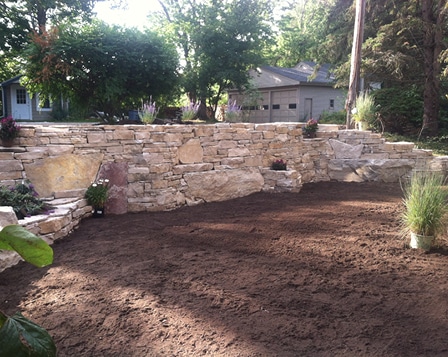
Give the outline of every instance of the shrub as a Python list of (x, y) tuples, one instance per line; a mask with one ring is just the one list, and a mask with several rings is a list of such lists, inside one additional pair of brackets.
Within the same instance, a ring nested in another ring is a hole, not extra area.
[(38, 194), (35, 190), (33, 185), (27, 180), (24, 180), (23, 182), (13, 187), (0, 186), (0, 206), (11, 206), (13, 209), (18, 219), (22, 219), (28, 216), (36, 215), (44, 213), (49, 213), (52, 207), (47, 203), (40, 199)]

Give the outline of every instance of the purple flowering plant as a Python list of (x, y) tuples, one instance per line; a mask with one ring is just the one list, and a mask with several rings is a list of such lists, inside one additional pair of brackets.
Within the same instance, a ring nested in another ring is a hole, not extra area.
[(19, 133), (20, 129), (20, 127), (16, 122), (11, 116), (7, 116), (9, 117), (2, 118), (0, 121), (0, 139), (5, 140), (11, 140), (17, 137)]
[(145, 103), (143, 103), (141, 110), (138, 111), (139, 116), (143, 123), (148, 124), (152, 124), (156, 118), (158, 111), (155, 101), (152, 101), (152, 97), (151, 95), (149, 102)]
[(194, 104), (196, 103), (190, 102), (187, 106), (181, 107), (182, 115), (182, 120), (191, 120), (195, 118), (199, 109), (200, 103)]
[(236, 122), (240, 120), (242, 111), (241, 110), (241, 106), (236, 105), (236, 100), (232, 101), (234, 102), (229, 102), (226, 109), (225, 114), (226, 121), (231, 122)]

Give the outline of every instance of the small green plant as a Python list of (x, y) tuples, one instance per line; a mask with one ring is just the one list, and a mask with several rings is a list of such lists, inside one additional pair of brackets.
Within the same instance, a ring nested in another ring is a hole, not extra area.
[(3, 140), (12, 140), (17, 137), (21, 128), (11, 116), (7, 116), (9, 117), (2, 118), (0, 121), (0, 139)]
[(271, 169), (274, 170), (278, 171), (283, 170), (287, 170), (287, 162), (282, 159), (278, 159), (274, 161), (273, 161), (271, 165)]
[(142, 122), (146, 124), (152, 124), (156, 118), (158, 113), (158, 109), (156, 107), (156, 103), (152, 101), (152, 95), (148, 103), (143, 103), (141, 110), (138, 111), (139, 116)]
[(193, 120), (197, 115), (199, 108), (200, 104), (199, 103), (195, 104), (192, 102), (190, 102), (189, 105), (182, 107), (181, 108), (182, 116), (182, 120)]
[(445, 180), (442, 174), (431, 172), (414, 172), (411, 177), (409, 182), (404, 186), (404, 211), (401, 217), (404, 234), (413, 233), (424, 236), (428, 236), (435, 237), (444, 231), (446, 226), (448, 209), (447, 201), (448, 197), (448, 190), (444, 186)]
[(95, 208), (104, 208), (106, 202), (108, 197), (109, 191), (109, 179), (100, 179), (95, 182), (91, 184), (88, 188), (85, 193), (85, 197), (87, 200), (88, 204)]
[(0, 186), (0, 206), (11, 206), (13, 209), (18, 219), (22, 219), (33, 215), (42, 214), (47, 214), (51, 212), (52, 206), (40, 199), (39, 196), (34, 187), (29, 180), (24, 180), (13, 187)]
[(373, 97), (366, 92), (360, 94), (356, 99), (355, 107), (353, 110), (353, 115), (352, 117), (355, 122), (359, 123), (363, 122), (370, 126), (374, 124), (375, 120), (375, 103)]
[[(0, 356), (12, 356), (19, 357), (23, 356), (40, 357), (40, 356), (51, 357), (56, 356), (56, 347), (54, 341), (45, 329), (27, 319), (20, 313), (16, 313), (11, 317), (0, 311)], [(47, 243), (24, 228), (18, 225), (7, 225), (0, 232), (0, 250), (6, 250), (15, 251), (26, 261), (38, 267), (43, 267), (53, 263), (53, 250)]]

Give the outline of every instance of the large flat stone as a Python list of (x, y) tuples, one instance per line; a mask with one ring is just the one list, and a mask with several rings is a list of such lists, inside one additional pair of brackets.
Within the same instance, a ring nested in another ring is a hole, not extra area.
[(220, 170), (204, 172), (190, 173), (185, 173), (184, 178), (188, 187), (185, 193), (187, 199), (202, 200), (206, 202), (221, 201), (234, 198), (247, 196), (252, 193), (261, 191), (263, 187), (264, 181), (263, 177), (258, 169), (242, 169), (238, 170)]

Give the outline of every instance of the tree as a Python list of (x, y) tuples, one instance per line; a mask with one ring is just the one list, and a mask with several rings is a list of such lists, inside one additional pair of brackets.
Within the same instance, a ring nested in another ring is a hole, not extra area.
[(176, 85), (178, 58), (174, 48), (170, 47), (160, 36), (148, 31), (144, 33), (134, 29), (126, 29), (116, 26), (110, 26), (102, 22), (95, 22), (81, 26), (62, 25), (42, 34), (34, 34), (32, 43), (27, 51), (28, 59), (25, 69), (26, 73), (25, 83), (31, 92), (50, 97), (61, 95), (71, 99), (72, 103), (103, 111), (109, 116), (119, 114), (121, 110), (141, 105), (142, 100), (148, 100), (151, 95), (155, 98), (170, 93)]
[[(13, 75), (17, 75), (17, 71), (23, 63), (22, 52), (30, 41), (30, 35), (34, 32), (43, 33), (46, 29), (49, 22), (53, 27), (57, 25), (62, 21), (68, 21), (75, 22), (82, 18), (89, 18), (95, 2), (94, 0), (0, 0), (0, 35), (3, 40), (0, 44), (0, 81), (6, 80)], [(9, 70), (5, 70), (6, 64)]]
[(205, 110), (205, 104), (207, 100), (214, 113), (225, 90), (231, 88), (242, 88), (248, 81), (248, 69), (264, 63), (264, 51), (271, 38), (271, 6), (268, 0), (243, 0), (221, 1), (205, 0), (201, 1), (173, 0), (159, 0), (164, 11), (164, 15), (159, 24), (169, 31), (171, 39), (175, 43), (182, 55), (183, 69), (183, 86), (191, 101), (201, 101), (203, 114)]

